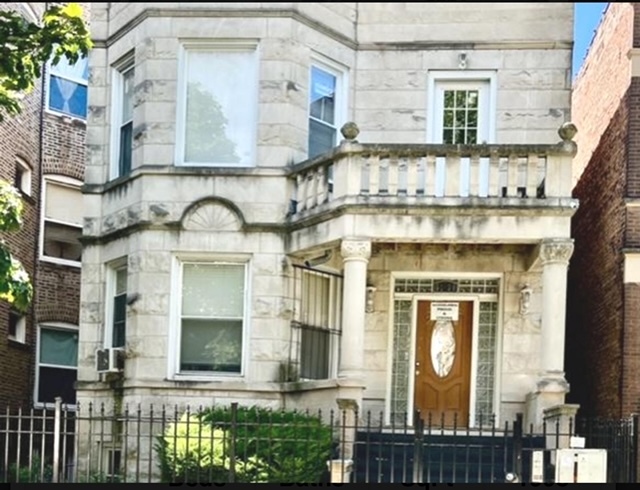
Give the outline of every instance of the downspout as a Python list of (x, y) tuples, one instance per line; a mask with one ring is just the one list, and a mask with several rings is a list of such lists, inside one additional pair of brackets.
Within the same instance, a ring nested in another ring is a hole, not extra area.
[[(32, 321), (32, 330), (34, 334), (34, 339), (37, 339), (38, 331), (38, 324), (36, 316), (36, 306), (38, 302), (38, 294), (39, 288), (36, 287), (40, 264), (39, 260), (42, 226), (41, 214), (42, 202), (42, 192), (44, 183), (43, 172), (44, 144), (44, 127), (46, 96), (46, 89), (47, 63), (45, 62), (42, 67), (41, 74), (41, 97), (39, 109), (39, 131), (37, 172), (38, 178), (38, 193), (35, 200), (36, 223), (35, 228), (36, 243), (34, 249), (34, 264), (32, 282), (34, 293), (30, 309)], [(36, 359), (38, 354), (36, 350), (37, 341), (33, 341), (31, 350), (33, 362), (31, 364), (30, 380), (32, 401), (35, 401), (35, 383)], [(45, 1), (44, 6), (45, 13), (49, 7), (50, 3)]]

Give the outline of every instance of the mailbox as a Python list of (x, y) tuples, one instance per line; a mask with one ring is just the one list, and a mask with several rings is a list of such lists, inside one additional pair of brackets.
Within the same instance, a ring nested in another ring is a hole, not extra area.
[(570, 449), (559, 449), (555, 450), (555, 455), (552, 454), (552, 460), (555, 465), (555, 483), (607, 483), (607, 451), (604, 449), (590, 449), (572, 448)]

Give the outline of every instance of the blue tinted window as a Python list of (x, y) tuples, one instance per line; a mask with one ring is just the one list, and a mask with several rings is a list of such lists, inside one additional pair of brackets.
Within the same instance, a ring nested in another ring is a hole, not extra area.
[(87, 112), (87, 102), (88, 60), (86, 57), (78, 60), (75, 64), (71, 64), (65, 59), (60, 60), (58, 64), (50, 68), (49, 90), (48, 99), (50, 109), (59, 112), (80, 118), (85, 119)]
[(86, 118), (87, 110), (87, 86), (53, 75), (50, 77), (49, 94), (49, 108), (53, 110), (81, 118)]

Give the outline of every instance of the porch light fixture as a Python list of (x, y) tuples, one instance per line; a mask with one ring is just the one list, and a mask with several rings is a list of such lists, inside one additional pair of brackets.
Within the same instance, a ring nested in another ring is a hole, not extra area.
[(367, 286), (366, 289), (366, 312), (371, 314), (374, 310), (374, 298), (376, 290), (376, 287), (372, 286)]
[(533, 291), (531, 287), (526, 283), (522, 289), (521, 288), (520, 295), (520, 315), (525, 315), (529, 312), (531, 296)]
[(467, 63), (468, 61), (466, 52), (460, 52), (458, 56), (458, 67), (461, 69), (466, 69), (467, 67)]

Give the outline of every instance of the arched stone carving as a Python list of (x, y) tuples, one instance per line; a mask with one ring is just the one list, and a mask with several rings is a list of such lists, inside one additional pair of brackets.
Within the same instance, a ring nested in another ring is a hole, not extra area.
[(231, 209), (226, 205), (218, 201), (208, 201), (194, 206), (186, 212), (182, 220), (182, 225), (183, 229), (193, 231), (203, 231), (207, 230), (216, 231), (237, 231), (241, 229), (243, 221), (236, 211)]

